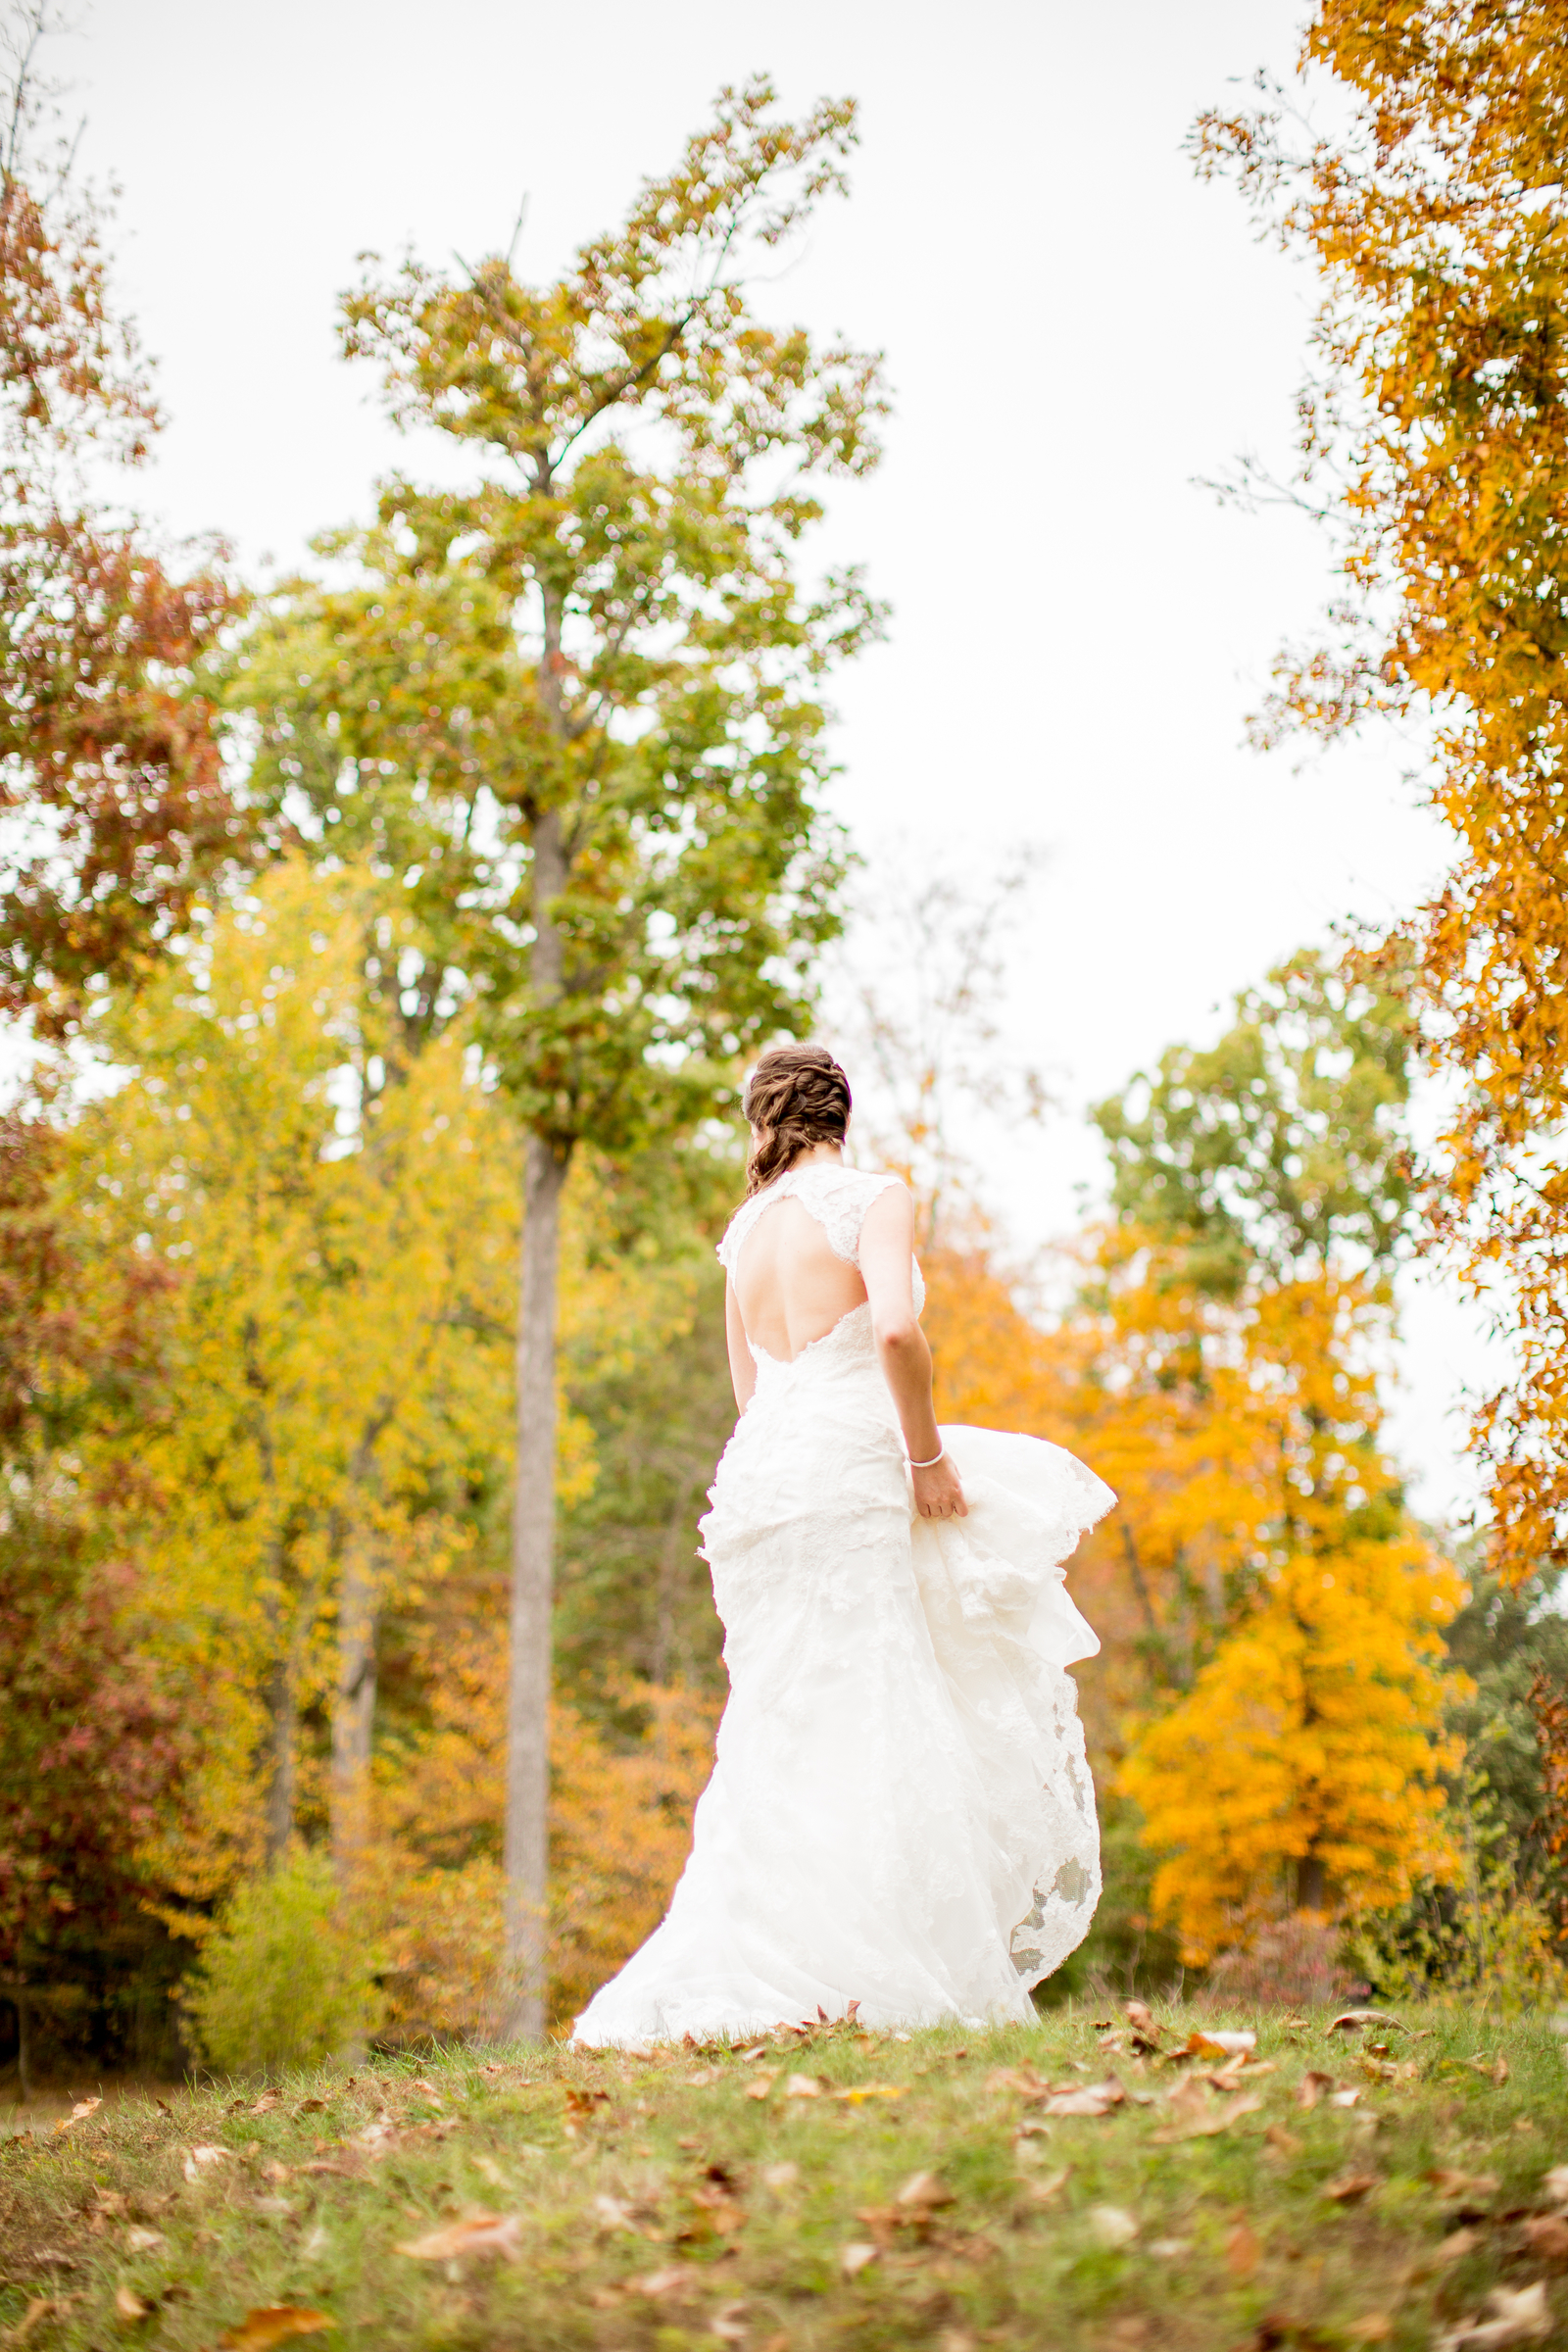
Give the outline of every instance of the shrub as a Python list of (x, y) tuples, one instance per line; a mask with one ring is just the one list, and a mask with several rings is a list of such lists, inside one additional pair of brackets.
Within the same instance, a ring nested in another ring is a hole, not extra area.
[(183, 2001), (205, 2060), (218, 2072), (245, 2074), (318, 2063), (364, 2039), (375, 2028), (380, 2004), (362, 1942), (340, 1918), (337, 1891), (324, 1855), (299, 1846), (270, 1873), (242, 1885), (228, 1903), (184, 1988)]

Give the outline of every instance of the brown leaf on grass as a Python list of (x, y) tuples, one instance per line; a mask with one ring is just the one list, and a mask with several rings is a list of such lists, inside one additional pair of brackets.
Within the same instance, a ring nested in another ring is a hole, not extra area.
[(721, 2069), (707, 2068), (685, 2078), (685, 2086), (696, 2088), (705, 2088), (721, 2079)]
[(163, 2247), (167, 2242), (165, 2234), (155, 2230), (142, 2227), (131, 2227), (126, 2231), (126, 2250), (133, 2254), (151, 2252)]
[(1356, 2031), (1373, 2026), (1391, 2028), (1401, 2032), (1405, 2030), (1401, 2021), (1392, 2014), (1373, 2009), (1350, 2009), (1336, 2016), (1327, 2029), (1330, 2034), (1341, 2031)]
[(329, 2103), (326, 2099), (318, 2096), (309, 2096), (299, 2102), (293, 2110), (295, 2116), (323, 2111)]
[(1341, 2204), (1357, 2202), (1378, 2184), (1378, 2176), (1366, 2173), (1352, 2173), (1340, 2176), (1323, 2185), (1319, 2193), (1323, 2199)]
[(838, 2090), (830, 2095), (836, 2100), (858, 2105), (873, 2099), (898, 2099), (906, 2095), (906, 2087), (872, 2082)]
[(249, 2112), (258, 2115), (270, 2112), (280, 2104), (279, 2094), (270, 2090), (260, 2094), (250, 2107)]
[(1315, 2070), (1309, 2070), (1303, 2077), (1297, 2090), (1296, 2103), (1300, 2110), (1309, 2111), (1315, 2108), (1321, 2095), (1333, 2089), (1333, 2077)]
[(307, 2307), (275, 2306), (258, 2308), (247, 2313), (243, 2321), (220, 2336), (219, 2341), (224, 2352), (265, 2352), (291, 2337), (317, 2333), (334, 2328), (337, 2323), (330, 2314)]
[(1032, 2204), (1043, 2206), (1053, 2202), (1070, 2178), (1072, 2167), (1065, 2167), (1040, 2180), (1025, 2183), (1025, 2195)]
[(1144, 2002), (1132, 1998), (1123, 2003), (1124, 2013), (1133, 2029), (1147, 2037), (1153, 2038), (1157, 2036), (1157, 2029), (1151, 2010)]
[(1187, 2121), (1174, 2132), (1154, 2133), (1153, 2137), (1160, 2141), (1217, 2135), (1230, 2130), (1247, 2115), (1259, 2111), (1263, 2102), (1257, 2094), (1242, 2094)]
[(1107, 2205), (1095, 2205), (1088, 2209), (1087, 2219), (1090, 2230), (1098, 2244), (1107, 2250), (1116, 2250), (1131, 2243), (1138, 2236), (1141, 2225), (1135, 2216), (1124, 2208)]
[(786, 2161), (764, 2167), (761, 2175), (764, 2184), (777, 2195), (797, 2186), (801, 2178), (799, 2165)]
[(897, 2193), (896, 2202), (900, 2208), (925, 2212), (952, 2205), (955, 2201), (954, 2192), (938, 2175), (930, 2171), (920, 2171), (908, 2179)]
[(1396, 2333), (1396, 2321), (1387, 2313), (1378, 2312), (1365, 2315), (1359, 2320), (1350, 2324), (1347, 2331), (1350, 2340), (1359, 2343), (1379, 2343), (1388, 2341)]
[(1052, 2117), (1071, 2117), (1102, 2118), (1125, 2101), (1126, 2094), (1119, 2081), (1113, 2076), (1099, 2083), (1070, 2087), (1052, 2093), (1045, 2102), (1045, 2114)]
[(1040, 2078), (1031, 2067), (1024, 2063), (1015, 2069), (996, 2069), (986, 2078), (985, 2088), (992, 2092), (1013, 2091), (1030, 2100), (1043, 2100), (1051, 2095), (1051, 2085)]
[(786, 2098), (817, 2098), (825, 2085), (819, 2080), (798, 2073), (789, 2075), (784, 2093)]
[(117, 2286), (114, 2297), (114, 2305), (117, 2317), (122, 2325), (137, 2326), (152, 2316), (155, 2307), (137, 2294), (129, 2287), (122, 2283)]
[(41, 2323), (51, 2319), (63, 2319), (81, 2298), (74, 2295), (64, 2297), (37, 2297), (28, 2302), (20, 2321), (8, 2332), (3, 2340), (9, 2344), (21, 2344)]
[(1543, 2339), (1551, 2332), (1553, 2322), (1543, 2282), (1539, 2281), (1518, 2291), (1500, 2287), (1489, 2294), (1483, 2314), (1434, 2338), (1434, 2352), (1504, 2352), (1507, 2347)]
[(1262, 2244), (1243, 2215), (1237, 2219), (1226, 2238), (1224, 2248), (1227, 2266), (1235, 2278), (1242, 2283), (1249, 2281), (1256, 2272), (1262, 2253)]
[(679, 2266), (670, 2266), (626, 2281), (625, 2291), (651, 2301), (670, 2300), (680, 2297), (692, 2287), (691, 2274)]
[(1491, 2078), (1494, 2085), (1501, 2087), (1509, 2079), (1509, 2067), (1505, 2056), (1499, 2051), (1492, 2069)]
[(354, 2178), (353, 2168), (332, 2160), (320, 2159), (303, 2163), (292, 2169), (301, 2177), (321, 2177)]
[(1470, 2174), (1463, 2171), (1441, 2167), (1429, 2170), (1423, 2177), (1445, 2200), (1467, 2199), (1491, 2196), (1496, 2192), (1499, 2184), (1497, 2177), (1487, 2174)]
[(429, 2233), (416, 2240), (396, 2244), (394, 2251), (411, 2258), (425, 2261), (448, 2261), (473, 2256), (514, 2258), (517, 2253), (521, 2220), (519, 2215), (500, 2216), (483, 2211)]
[(1332, 2090), (1329, 2094), (1328, 2103), (1335, 2108), (1348, 2109), (1356, 2105), (1362, 2096), (1360, 2089), (1355, 2087)]
[(1537, 2258), (1559, 2265), (1568, 2263), (1568, 2221), (1557, 2215), (1527, 2218), (1521, 2226), (1523, 2236), (1531, 2254)]
[(1568, 2206), (1568, 2164), (1550, 2168), (1544, 2176), (1541, 2184), (1541, 2192), (1553, 2204)]
[(95, 2097), (75, 2102), (69, 2117), (60, 2119), (55, 2126), (56, 2132), (61, 2133), (69, 2131), (94, 2114), (102, 2104), (101, 2097)]
[(191, 2146), (186, 2153), (182, 2168), (183, 2176), (187, 2182), (195, 2183), (213, 2166), (232, 2157), (233, 2151), (221, 2145), (211, 2144)]
[(736, 2300), (722, 2307), (710, 2318), (709, 2325), (710, 2332), (724, 2342), (743, 2345), (746, 2338), (745, 2317), (748, 2307), (744, 2300)]
[(1195, 2030), (1190, 2033), (1188, 2041), (1177, 2055), (1232, 2057), (1255, 2050), (1257, 2037), (1255, 2031)]
[(853, 2279), (877, 2259), (877, 2247), (868, 2241), (853, 2241), (842, 2247), (839, 2258), (839, 2267), (846, 2279)]
[(1279, 2123), (1271, 2123), (1265, 2129), (1264, 2137), (1269, 2146), (1279, 2154), (1287, 2157), (1298, 2153), (1304, 2143)]
[(768, 2096), (778, 2077), (778, 2069), (767, 2068), (758, 2070), (752, 2081), (745, 2085), (742, 2095), (753, 2100), (762, 2100)]
[(1440, 2266), (1446, 2267), (1468, 2255), (1482, 2242), (1480, 2233), (1469, 2228), (1460, 2228), (1450, 2232), (1441, 2241), (1432, 2258)]

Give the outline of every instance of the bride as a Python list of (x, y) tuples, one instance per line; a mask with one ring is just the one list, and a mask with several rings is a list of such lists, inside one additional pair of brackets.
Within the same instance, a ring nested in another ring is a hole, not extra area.
[(1100, 1894), (1098, 1825), (1069, 1663), (1096, 1654), (1099, 1642), (1065, 1593), (1060, 1564), (1115, 1498), (1101, 1481), (1060, 1448), (1028, 1437), (936, 1424), (910, 1198), (903, 1183), (844, 1163), (852, 1096), (845, 1074), (824, 1048), (797, 1044), (763, 1054), (745, 1093), (752, 1137), (747, 1196), (719, 1246), (738, 1425), (718, 1466), (703, 1530), (731, 1685), (711, 1779), (696, 1809), (693, 1849), (663, 1924), (576, 2020), (574, 2042), (594, 2046), (747, 2035), (822, 2012), (879, 2026), (1032, 2018), (1031, 1988), (1083, 1939)]

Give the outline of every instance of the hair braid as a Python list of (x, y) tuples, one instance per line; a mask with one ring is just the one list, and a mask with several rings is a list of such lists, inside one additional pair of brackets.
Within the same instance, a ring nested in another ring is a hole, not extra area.
[(748, 1082), (742, 1107), (755, 1136), (747, 1166), (747, 1198), (777, 1178), (817, 1142), (843, 1142), (848, 1126), (853, 1098), (845, 1072), (824, 1047), (805, 1044), (774, 1047), (761, 1055)]

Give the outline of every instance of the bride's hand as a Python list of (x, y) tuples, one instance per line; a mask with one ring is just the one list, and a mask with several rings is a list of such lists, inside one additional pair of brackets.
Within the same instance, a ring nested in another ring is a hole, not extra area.
[(944, 1519), (967, 1516), (967, 1508), (957, 1471), (950, 1459), (945, 1456), (928, 1468), (911, 1468), (915, 1504), (920, 1516), (930, 1519)]

